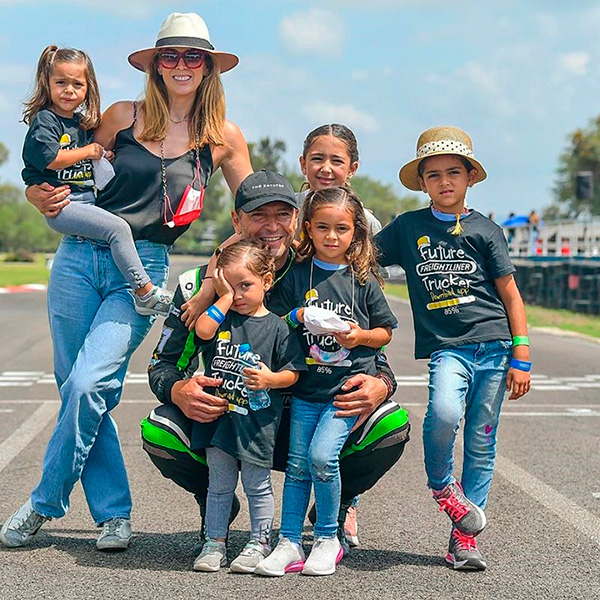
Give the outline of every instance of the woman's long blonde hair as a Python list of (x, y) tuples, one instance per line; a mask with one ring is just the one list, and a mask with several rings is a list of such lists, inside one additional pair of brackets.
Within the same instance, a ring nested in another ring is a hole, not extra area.
[(315, 256), (315, 247), (308, 230), (307, 223), (311, 221), (316, 210), (321, 207), (329, 205), (340, 205), (345, 207), (352, 216), (354, 227), (354, 233), (352, 241), (345, 255), (346, 260), (361, 285), (365, 285), (371, 272), (383, 288), (384, 281), (378, 271), (377, 256), (377, 251), (371, 237), (370, 228), (365, 215), (364, 208), (358, 196), (349, 186), (342, 186), (310, 191), (306, 197), (303, 208), (301, 232), (300, 236), (301, 240), (296, 252), (301, 261)]
[[(220, 74), (208, 52), (204, 61), (209, 73), (205, 74), (197, 91), (190, 115), (189, 129), (190, 147), (194, 147), (196, 143), (201, 147), (207, 144), (220, 145), (225, 145), (223, 131), (225, 120), (225, 96), (220, 78)], [(169, 103), (167, 90), (163, 80), (158, 70), (158, 54), (151, 62), (148, 68), (145, 95), (140, 107), (144, 115), (144, 128), (140, 135), (141, 141), (158, 141), (165, 138), (169, 122)]]
[(101, 112), (100, 105), (100, 95), (93, 65), (88, 55), (80, 50), (69, 48), (60, 48), (54, 45), (50, 45), (45, 48), (41, 55), (37, 66), (34, 89), (28, 98), (24, 103), (23, 122), (29, 125), (37, 113), (42, 110), (50, 108), (52, 104), (50, 86), (50, 78), (55, 64), (63, 62), (69, 63), (80, 62), (84, 64), (87, 87), (87, 93), (84, 101), (76, 111), (80, 116), (79, 125), (83, 130), (95, 129), (100, 123)]

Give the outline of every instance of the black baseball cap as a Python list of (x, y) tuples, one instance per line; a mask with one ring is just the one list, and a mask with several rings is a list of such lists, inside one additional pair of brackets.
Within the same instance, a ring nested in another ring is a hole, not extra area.
[(235, 196), (235, 210), (241, 210), (247, 213), (251, 212), (264, 205), (273, 202), (283, 202), (298, 210), (300, 209), (300, 201), (292, 186), (284, 176), (276, 172), (268, 170), (261, 170), (250, 175), (240, 184)]

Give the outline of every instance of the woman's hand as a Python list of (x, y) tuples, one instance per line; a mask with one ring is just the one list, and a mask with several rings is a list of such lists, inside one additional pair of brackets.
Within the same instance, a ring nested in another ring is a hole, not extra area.
[(68, 197), (71, 191), (67, 185), (55, 187), (48, 183), (28, 186), (25, 191), (26, 199), (32, 204), (45, 216), (50, 217), (56, 217), (62, 209), (70, 203)]
[(221, 297), (229, 295), (233, 298), (234, 294), (234, 290), (226, 279), (224, 275), (223, 269), (217, 268), (214, 273), (213, 278), (213, 283), (216, 293)]

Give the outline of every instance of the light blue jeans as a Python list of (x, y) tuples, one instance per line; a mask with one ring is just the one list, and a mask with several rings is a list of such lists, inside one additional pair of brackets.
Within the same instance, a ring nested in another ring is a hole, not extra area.
[(506, 377), (512, 352), (510, 341), (492, 341), (440, 350), (432, 353), (429, 364), (429, 402), (423, 426), (423, 437), (425, 464), (429, 487), (434, 490), (440, 490), (454, 481), (454, 446), (461, 420), (464, 414), (464, 451), (461, 484), (467, 497), (483, 509), (486, 505), (493, 474), (496, 452), (497, 431), (502, 404), (505, 394)]
[(345, 418), (335, 417), (336, 408), (332, 402), (326, 403), (308, 402), (292, 396), (291, 406), (290, 447), (284, 487), (282, 514), (281, 535), (297, 543), (301, 542), (303, 526), (313, 482), (317, 515), (317, 520), (315, 524), (315, 538), (331, 538), (336, 535), (341, 493), (341, 480), (339, 470), (339, 455), (342, 447), (349, 435), (357, 417)]
[[(69, 506), (69, 496), (76, 482), (81, 480), (91, 514), (97, 525), (116, 517), (129, 518), (131, 509), (131, 497), (116, 424), (109, 412), (118, 405), (130, 357), (149, 331), (155, 317), (142, 317), (135, 312), (128, 285), (112, 259), (109, 247), (82, 238), (64, 237), (60, 245), (53, 264), (48, 291), (48, 309), (54, 353), (54, 371), (61, 399), (61, 405), (56, 426), (46, 449), (41, 480), (31, 494), (33, 509), (41, 515), (57, 518), (65, 514)], [(145, 268), (154, 283), (163, 286), (168, 274), (168, 246), (139, 240), (136, 245)]]

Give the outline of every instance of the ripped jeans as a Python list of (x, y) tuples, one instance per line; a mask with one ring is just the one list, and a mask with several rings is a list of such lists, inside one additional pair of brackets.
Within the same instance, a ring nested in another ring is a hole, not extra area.
[(339, 470), (339, 455), (342, 447), (349, 435), (357, 417), (346, 418), (334, 417), (337, 410), (332, 401), (326, 404), (306, 401), (292, 396), (291, 409), (290, 446), (284, 487), (281, 531), (281, 535), (297, 543), (301, 542), (303, 526), (313, 482), (317, 515), (315, 527), (315, 538), (331, 538), (336, 535), (341, 492), (341, 482)]
[(506, 391), (506, 377), (512, 352), (511, 341), (492, 341), (465, 345), (436, 351), (431, 354), (429, 365), (429, 402), (423, 425), (424, 458), (429, 487), (434, 490), (440, 490), (454, 481), (454, 445), (461, 421), (464, 415), (463, 445), (464, 452), (461, 483), (465, 494), (469, 499), (483, 509), (486, 505), (495, 464), (497, 431), (502, 404)]

